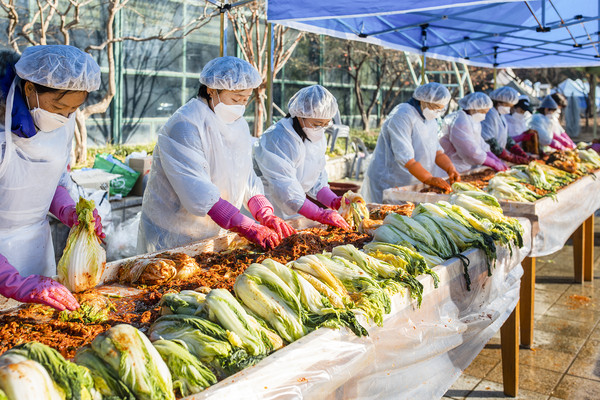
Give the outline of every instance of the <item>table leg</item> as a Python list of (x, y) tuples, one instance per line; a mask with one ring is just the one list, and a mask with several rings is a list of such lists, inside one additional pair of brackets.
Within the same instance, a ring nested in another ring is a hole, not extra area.
[(577, 228), (572, 237), (573, 239), (573, 250), (574, 272), (574, 278), (575, 282), (579, 283), (583, 283), (584, 267), (585, 241), (584, 241), (587, 226), (586, 226), (585, 221), (581, 226)]
[(584, 245), (583, 266), (584, 264), (584, 281), (593, 281), (594, 273), (594, 215), (592, 214), (584, 223), (585, 230)]
[(501, 351), (504, 394), (510, 397), (516, 397), (518, 394), (519, 372), (519, 350), (518, 341), (519, 319), (519, 310), (520, 306), (518, 302), (516, 307), (501, 328)]
[(526, 257), (522, 262), (524, 273), (521, 279), (520, 296), (520, 304), (521, 308), (520, 317), (521, 339), (521, 345), (528, 348), (531, 348), (533, 341), (534, 319), (534, 306), (536, 271), (536, 257)]

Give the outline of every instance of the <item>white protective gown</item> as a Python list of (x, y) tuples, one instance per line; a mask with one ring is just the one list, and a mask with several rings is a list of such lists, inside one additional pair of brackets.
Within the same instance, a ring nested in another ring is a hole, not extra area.
[(254, 168), (264, 185), (266, 197), (271, 201), (275, 209), (275, 213), (282, 218), (289, 218), (297, 213), (304, 203), (307, 194), (314, 198), (323, 187), (328, 186), (328, 177), (325, 169), (326, 159), (325, 153), (327, 144), (324, 137), (315, 144), (308, 140), (303, 141), (294, 129), (291, 118), (284, 118), (267, 130), (261, 137), (254, 149)]
[(481, 123), (476, 121), (468, 114), (465, 111), (461, 110), (444, 118), (444, 123), (447, 124), (447, 133), (440, 139), (440, 143), (446, 154), (451, 160), (458, 172), (462, 173), (482, 164), (486, 160), (490, 147), (483, 139), (481, 135)]
[(553, 136), (555, 135), (559, 135), (565, 132), (565, 130), (560, 123), (559, 117), (556, 113), (554, 114), (553, 114), (551, 118), (550, 117), (551, 123)]
[(531, 114), (527, 112), (523, 114), (516, 114), (518, 113), (513, 114), (505, 115), (505, 120), (507, 124), (508, 130), (508, 136), (513, 137), (518, 136), (529, 129), (527, 125)]
[(503, 150), (506, 146), (508, 138), (508, 127), (504, 117), (506, 116), (500, 114), (494, 106), (487, 112), (485, 120), (481, 122), (482, 130), (482, 135), (483, 139), (487, 141), (494, 138)]
[(367, 202), (382, 203), (383, 190), (390, 188), (420, 183), (408, 170), (405, 165), (409, 160), (414, 159), (420, 163), (427, 170), (433, 174), (436, 166), (435, 159), (438, 151), (443, 151), (438, 139), (439, 124), (435, 119), (427, 121), (421, 116), (416, 108), (406, 102), (394, 108), (382, 126), (373, 155), (364, 180), (361, 192)]
[[(35, 274), (51, 277), (56, 274), (56, 267), (50, 227), (47, 216), (56, 189), (65, 173), (69, 160), (75, 125), (74, 112), (65, 126), (50, 132), (40, 132), (31, 138), (19, 138), (10, 132), (11, 120), (11, 112), (6, 112), (4, 127), (0, 132), (0, 251), (23, 277)], [(6, 110), (12, 110), (15, 86), (14, 82), (7, 99)]]
[(148, 184), (144, 195), (138, 240), (138, 252), (151, 252), (183, 245), (225, 233), (207, 214), (220, 197), (239, 208), (246, 206), (249, 199), (258, 194), (263, 194), (263, 185), (252, 169), (252, 140), (246, 120), (241, 118), (231, 124), (224, 124), (203, 100), (193, 99), (176, 111), (159, 132), (157, 143), (153, 155), (153, 163)]
[(528, 123), (528, 127), (533, 130), (537, 131), (539, 144), (541, 146), (548, 146), (552, 142), (553, 136), (553, 128), (551, 118), (550, 118), (543, 114), (535, 113), (531, 118)]

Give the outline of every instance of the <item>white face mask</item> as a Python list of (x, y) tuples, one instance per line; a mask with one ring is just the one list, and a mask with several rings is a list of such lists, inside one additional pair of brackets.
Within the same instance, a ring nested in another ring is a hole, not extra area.
[(498, 113), (502, 115), (505, 115), (510, 113), (510, 107), (506, 106), (498, 106), (497, 109)]
[(423, 116), (424, 116), (426, 120), (432, 120), (438, 118), (442, 115), (443, 111), (444, 110), (433, 110), (429, 108), (426, 108), (422, 109)]
[(215, 107), (213, 102), (213, 108), (215, 113), (220, 120), (226, 124), (230, 124), (242, 117), (245, 112), (245, 105), (233, 105), (225, 104), (221, 102), (220, 97), (217, 92), (219, 102)]
[(561, 110), (560, 108), (558, 109), (554, 112), (552, 116), (554, 119), (559, 120), (559, 118), (561, 114)]
[(525, 115), (523, 112), (523, 114), (515, 112), (516, 113), (512, 114), (513, 118), (516, 120), (523, 120), (525, 119)]
[(320, 127), (321, 128), (311, 127), (302, 127), (303, 131), (306, 135), (310, 141), (314, 143), (319, 141), (324, 137), (325, 129), (326, 128)]
[(486, 114), (482, 113), (473, 113), (475, 114), (471, 114), (472, 119), (476, 122), (482, 122), (484, 119), (485, 121)]
[[(38, 103), (38, 107), (31, 109), (30, 112), (35, 125), (41, 132), (50, 132), (63, 127), (69, 120), (69, 118), (55, 113), (50, 112), (39, 107), (39, 98), (36, 90), (36, 98)], [(27, 97), (28, 108), (29, 106), (29, 102)]]

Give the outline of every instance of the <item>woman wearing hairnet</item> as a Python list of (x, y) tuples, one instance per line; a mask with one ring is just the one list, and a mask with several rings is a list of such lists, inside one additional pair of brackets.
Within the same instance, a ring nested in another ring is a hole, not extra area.
[[(0, 138), (0, 228), (0, 295), (20, 301), (45, 304), (60, 310), (68, 309), (73, 310), (80, 306), (68, 289), (48, 277), (56, 274), (56, 268), (50, 228), (47, 218), (48, 210), (69, 228), (77, 223), (75, 204), (64, 185), (68, 184), (67, 170), (75, 127), (75, 112), (83, 104), (90, 92), (98, 89), (100, 85), (100, 68), (90, 55), (72, 46), (55, 45), (51, 46), (35, 46), (26, 48), (16, 65), (8, 65), (0, 83), (0, 88), (6, 106)], [(96, 233), (103, 238), (100, 220), (96, 213)]]
[[(254, 89), (260, 85), (262, 80), (257, 70), (250, 63), (235, 57), (219, 57), (208, 62), (201, 72), (199, 95), (180, 107), (161, 129), (153, 155), (153, 163), (147, 188), (144, 195), (138, 242), (138, 251), (151, 252), (183, 245), (206, 238), (215, 236), (230, 230), (265, 248), (275, 247), (282, 238), (294, 233), (294, 229), (273, 214), (273, 208), (263, 194), (263, 185), (252, 169), (252, 148), (249, 127), (243, 116), (245, 107)], [(242, 206), (246, 207), (260, 224), (239, 212)]]
[(440, 143), (446, 154), (449, 157), (456, 168), (461, 173), (469, 170), (476, 166), (485, 165), (499, 171), (506, 170), (507, 166), (491, 152), (489, 146), (483, 139), (481, 135), (481, 121), (484, 120), (487, 113), (493, 106), (492, 100), (485, 94), (481, 92), (474, 92), (460, 99), (458, 103), (462, 109), (445, 118), (444, 122), (446, 126), (447, 133), (440, 139)]
[(561, 126), (560, 121), (560, 117), (562, 110), (568, 106), (568, 102), (566, 97), (562, 94), (557, 92), (550, 95), (557, 104), (558, 108), (552, 115), (552, 126), (553, 138), (560, 143), (565, 147), (569, 149), (574, 149), (576, 145), (565, 131), (565, 129)]
[(529, 129), (527, 125), (528, 121), (531, 116), (531, 108), (529, 98), (525, 95), (521, 95), (518, 101), (511, 109), (511, 113), (506, 115), (505, 118), (508, 128), (508, 135), (517, 142), (521, 142), (529, 139), (535, 133), (526, 131)]
[(413, 184), (420, 182), (449, 191), (450, 187), (444, 179), (438, 177), (434, 177), (430, 171), (437, 165), (447, 173), (451, 182), (460, 180), (460, 176), (450, 160), (444, 153), (439, 143), (437, 118), (441, 116), (450, 100), (450, 93), (444, 86), (438, 83), (433, 82), (418, 87), (409, 101), (394, 108), (383, 124), (361, 191), (366, 201), (371, 202), (381, 203), (384, 189)]
[(554, 132), (553, 117), (559, 106), (549, 94), (542, 101), (536, 113), (531, 118), (528, 125), (532, 129), (538, 132), (538, 136), (539, 146), (542, 147), (548, 146), (553, 149), (558, 150), (565, 150), (568, 148), (563, 141), (558, 139)]
[[(332, 192), (328, 184), (327, 174), (325, 169), (326, 159), (325, 153), (327, 144), (323, 134), (338, 110), (337, 102), (333, 95), (319, 84), (299, 90), (288, 102), (288, 115), (266, 131), (261, 137), (254, 151), (254, 162), (257, 175), (261, 177), (265, 187), (265, 191), (276, 207), (276, 213), (287, 218), (298, 213), (312, 220), (346, 229), (350, 228), (345, 220), (335, 211), (340, 207), (341, 197)], [(306, 193), (331, 209), (322, 209), (307, 198)]]
[(510, 112), (511, 107), (518, 103), (519, 96), (519, 92), (512, 88), (505, 86), (492, 91), (489, 95), (493, 102), (493, 108), (486, 114), (486, 118), (482, 122), (482, 136), (489, 145), (492, 152), (501, 159), (518, 164), (525, 164), (530, 161), (529, 157), (508, 133), (508, 126), (504, 116)]

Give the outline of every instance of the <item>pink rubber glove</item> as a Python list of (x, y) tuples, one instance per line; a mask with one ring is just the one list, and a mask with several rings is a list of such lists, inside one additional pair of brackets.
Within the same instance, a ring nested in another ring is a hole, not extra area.
[(491, 152), (487, 152), (487, 156), (485, 162), (484, 160), (483, 165), (490, 167), (497, 171), (504, 171), (508, 169), (508, 167), (499, 159), (492, 153)]
[(272, 205), (264, 195), (255, 195), (248, 202), (248, 208), (253, 216), (260, 224), (272, 229), (278, 234), (281, 239), (297, 233), (296, 230), (280, 218), (274, 215), (274, 210)]
[(337, 210), (341, 207), (342, 196), (339, 196), (332, 191), (329, 186), (324, 186), (317, 194), (317, 200), (322, 204), (331, 209)]
[(552, 140), (549, 146), (554, 149), (561, 151), (568, 149), (555, 139), (552, 139)]
[(8, 261), (4, 256), (0, 255), (0, 294), (7, 298), (11, 298), (24, 303), (37, 303), (46, 305), (54, 308), (60, 311), (67, 309), (73, 311), (80, 307), (78, 302), (69, 290), (59, 283), (50, 278), (38, 275), (31, 275), (27, 277), (22, 277), (19, 273)]
[[(71, 228), (79, 223), (76, 211), (75, 203), (69, 194), (66, 188), (58, 185), (50, 206), (49, 211), (59, 219), (62, 223)], [(95, 232), (100, 239), (103, 239), (107, 236), (102, 232), (102, 228), (101, 218), (98, 213), (97, 209), (94, 209), (93, 213), (95, 224)]]
[(257, 224), (251, 219), (243, 215), (237, 208), (227, 201), (220, 198), (218, 202), (212, 207), (208, 214), (216, 224), (223, 228), (237, 233), (252, 242), (259, 245), (264, 248), (271, 249), (277, 246), (280, 242), (279, 235), (274, 231), (264, 226)]
[(341, 228), (345, 230), (349, 230), (351, 229), (347, 222), (343, 218), (337, 211), (331, 210), (322, 209), (312, 202), (306, 198), (303, 205), (298, 212), (302, 215), (309, 219), (325, 224)]
[(575, 144), (565, 131), (563, 132), (558, 135), (554, 135), (555, 138), (558, 138), (561, 143), (566, 147), (570, 149), (574, 149), (576, 146)]

